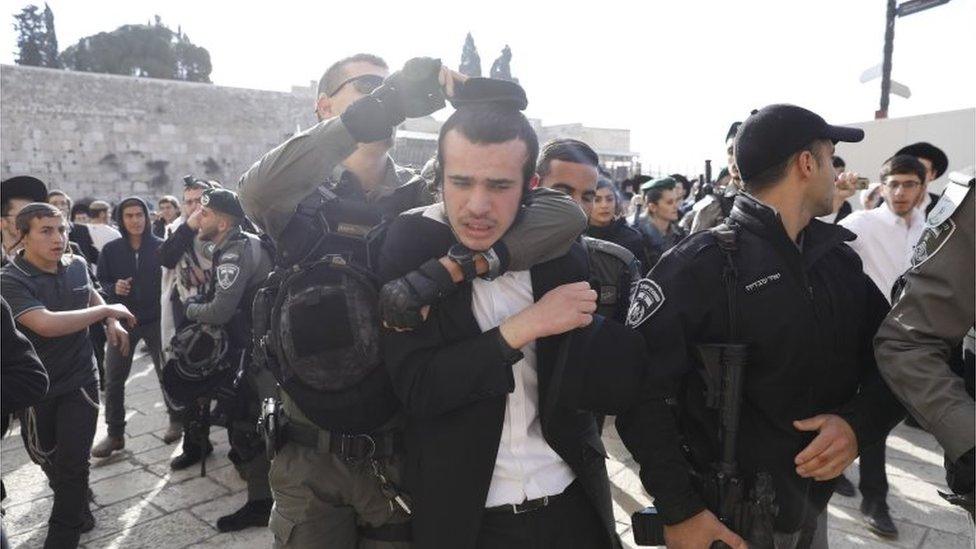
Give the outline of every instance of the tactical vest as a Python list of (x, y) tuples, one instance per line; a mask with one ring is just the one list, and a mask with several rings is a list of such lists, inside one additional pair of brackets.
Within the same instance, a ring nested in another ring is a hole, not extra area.
[(634, 255), (624, 247), (605, 240), (583, 236), (582, 241), (587, 251), (591, 285), (598, 295), (597, 314), (623, 322), (630, 304), (630, 294), (640, 276), (640, 268)]
[(337, 196), (334, 185), (324, 184), (301, 202), (280, 236), (275, 270), (257, 294), (253, 309), (253, 324), (255, 359), (258, 364), (267, 368), (305, 416), (322, 429), (346, 433), (362, 433), (374, 430), (386, 422), (400, 408), (387, 374), (383, 368), (379, 346), (378, 281), (375, 275), (378, 254), (388, 222), (399, 213), (416, 206), (426, 187), (424, 179), (416, 178), (373, 203)]

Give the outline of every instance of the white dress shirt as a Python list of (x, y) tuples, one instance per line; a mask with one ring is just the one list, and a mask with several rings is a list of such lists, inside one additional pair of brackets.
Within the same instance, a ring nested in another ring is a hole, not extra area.
[(93, 244), (100, 254), (105, 244), (111, 241), (121, 238), (121, 233), (114, 228), (106, 224), (88, 224), (89, 231), (92, 238)]
[(840, 221), (839, 225), (843, 226), (856, 234), (858, 239), (848, 243), (858, 254), (862, 260), (864, 272), (869, 276), (889, 302), (892, 288), (899, 276), (909, 268), (914, 247), (923, 232), (925, 216), (924, 211), (912, 207), (910, 217), (906, 220), (894, 214), (887, 203), (873, 209), (857, 211)]
[[(535, 341), (521, 348), (524, 358), (512, 366), (515, 383), (514, 391), (507, 396), (504, 421), (495, 465), (485, 507), (491, 507), (508, 504), (519, 504), (525, 501), (562, 493), (575, 477), (571, 469), (543, 438), (539, 413), (538, 376)], [(505, 320), (534, 304), (530, 271), (506, 272), (491, 282), (476, 278), (473, 282), (472, 303), (473, 314), (483, 332), (498, 326)]]

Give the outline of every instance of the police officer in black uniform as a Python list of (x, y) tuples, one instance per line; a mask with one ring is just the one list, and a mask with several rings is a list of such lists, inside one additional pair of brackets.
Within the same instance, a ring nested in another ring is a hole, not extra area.
[(248, 484), (248, 502), (236, 512), (218, 519), (217, 526), (221, 532), (234, 531), (253, 526), (266, 526), (273, 501), (268, 481), (269, 461), (265, 453), (263, 441), (256, 430), (262, 399), (275, 396), (275, 382), (268, 371), (251, 367), (251, 305), (255, 293), (272, 270), (272, 256), (259, 237), (241, 229), (245, 214), (235, 193), (227, 189), (210, 188), (201, 196), (201, 206), (193, 215), (198, 226), (200, 239), (215, 244), (211, 278), (206, 293), (186, 305), (187, 320), (201, 324), (223, 327), (228, 339), (228, 351), (224, 359), (235, 378), (232, 382), (235, 390), (232, 398), (219, 398), (217, 421), (226, 426), (231, 447), (230, 458)]
[[(703, 548), (718, 539), (738, 548), (743, 542), (716, 519), (715, 501), (705, 501), (701, 480), (719, 460), (719, 411), (709, 408), (703, 367), (705, 357), (702, 345), (734, 343), (746, 346), (737, 443), (733, 458), (748, 490), (762, 479), (771, 479), (777, 510), (767, 539), (777, 547), (826, 547), (826, 506), (833, 490), (833, 481), (864, 447), (880, 440), (902, 415), (902, 410), (878, 374), (871, 341), (887, 310), (886, 301), (863, 271), (857, 255), (844, 243), (855, 236), (843, 228), (812, 219), (830, 211), (835, 178), (830, 159), (837, 141), (857, 142), (863, 138), (862, 130), (828, 125), (819, 115), (794, 105), (771, 105), (750, 116), (740, 127), (735, 141), (735, 158), (745, 189), (737, 195), (727, 225), (691, 235), (664, 257), (638, 286), (627, 321), (644, 335), (653, 369), (667, 369), (681, 384), (677, 407), (687, 458), (694, 473), (674, 462), (655, 463), (637, 452), (646, 485), (666, 523), (665, 535), (671, 543)], [(624, 442), (641, 440), (640, 428), (617, 422)], [(740, 530), (751, 546), (759, 541)]]

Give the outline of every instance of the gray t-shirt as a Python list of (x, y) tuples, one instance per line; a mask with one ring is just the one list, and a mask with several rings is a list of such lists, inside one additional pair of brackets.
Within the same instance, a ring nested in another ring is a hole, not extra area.
[[(0, 270), (0, 293), (8, 302), (15, 320), (25, 313), (36, 309), (45, 308), (52, 312), (76, 310), (87, 308), (93, 287), (85, 260), (82, 256), (67, 254), (63, 256), (56, 274), (44, 272), (25, 260), (22, 252)], [(58, 396), (87, 385), (97, 380), (97, 370), (87, 328), (68, 335), (51, 338), (42, 337), (18, 322), (18, 326), (31, 341), (48, 374), (50, 382), (47, 398)]]

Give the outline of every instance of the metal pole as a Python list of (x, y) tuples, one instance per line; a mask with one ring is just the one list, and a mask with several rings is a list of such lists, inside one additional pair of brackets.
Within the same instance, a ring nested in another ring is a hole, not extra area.
[(876, 119), (884, 119), (888, 117), (889, 100), (891, 85), (892, 55), (893, 47), (894, 29), (897, 9), (896, 8), (896, 0), (887, 0), (887, 5), (885, 35), (885, 40), (883, 54), (882, 75), (880, 107), (875, 116)]

